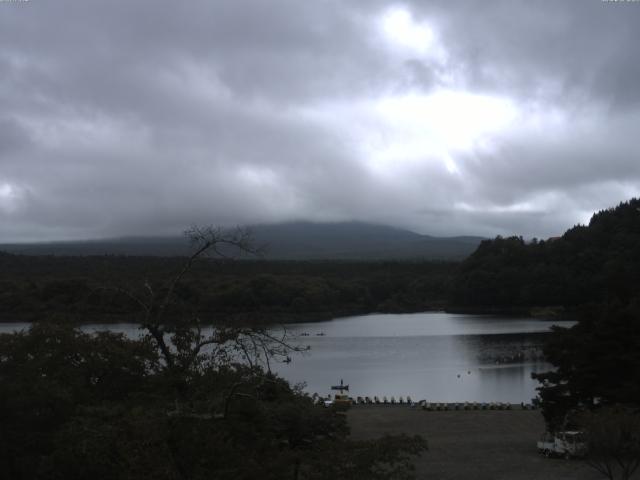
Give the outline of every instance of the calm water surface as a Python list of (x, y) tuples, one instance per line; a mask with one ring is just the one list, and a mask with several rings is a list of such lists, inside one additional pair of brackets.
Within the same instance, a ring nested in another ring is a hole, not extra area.
[(550, 366), (542, 360), (540, 348), (546, 333), (553, 324), (569, 326), (575, 322), (554, 322), (524, 318), (466, 315), (429, 312), (414, 314), (393, 314), (358, 316), (317, 323), (302, 323), (286, 326), (291, 333), (298, 336), (298, 341), (311, 347), (310, 352), (294, 358), (291, 363), (278, 365), (277, 370), (291, 382), (307, 382), (306, 390), (324, 395), (331, 393), (329, 387), (338, 383), (342, 379), (350, 385), (350, 396), (411, 396), (413, 400), (425, 399), (445, 402), (476, 401), (529, 402), (536, 394), (537, 382), (531, 379), (531, 373), (549, 370)]
[[(542, 360), (540, 346), (551, 325), (571, 326), (574, 322), (547, 321), (513, 317), (498, 317), (487, 315), (469, 315), (429, 312), (414, 314), (381, 314), (349, 317), (323, 322), (289, 324), (285, 327), (299, 345), (310, 345), (310, 351), (293, 355), (291, 363), (274, 365), (274, 369), (292, 383), (306, 382), (306, 391), (323, 395), (331, 393), (330, 386), (339, 383), (340, 379), (350, 385), (350, 396), (411, 396), (413, 400), (425, 399), (436, 402), (480, 401), (529, 402), (535, 395), (536, 382), (531, 379), (531, 373), (548, 370), (550, 366)], [(135, 324), (88, 325), (83, 328), (90, 331), (109, 329), (136, 336), (139, 332)], [(0, 324), (0, 333), (29, 327), (28, 323)]]

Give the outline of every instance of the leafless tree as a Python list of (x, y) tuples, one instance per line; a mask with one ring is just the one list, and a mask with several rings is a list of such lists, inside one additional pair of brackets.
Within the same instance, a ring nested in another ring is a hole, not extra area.
[(204, 227), (195, 226), (184, 232), (191, 244), (192, 251), (178, 271), (166, 282), (160, 285), (145, 280), (141, 289), (119, 288), (120, 292), (138, 305), (142, 314), (141, 328), (156, 346), (161, 355), (165, 368), (169, 371), (184, 373), (198, 364), (205, 355), (208, 359), (223, 358), (228, 362), (230, 354), (238, 356), (251, 367), (259, 365), (271, 371), (271, 361), (288, 360), (290, 352), (306, 350), (290, 342), (285, 328), (279, 333), (274, 328), (238, 326), (205, 321), (193, 310), (188, 313), (181, 312), (178, 318), (170, 310), (177, 302), (176, 291), (191, 271), (196, 261), (204, 257), (229, 258), (245, 255), (259, 256), (262, 250), (255, 247), (250, 230), (240, 227), (230, 230), (210, 226)]

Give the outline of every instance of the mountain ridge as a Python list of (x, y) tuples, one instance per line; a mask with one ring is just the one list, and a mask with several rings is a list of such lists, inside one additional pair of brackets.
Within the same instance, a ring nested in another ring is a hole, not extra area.
[[(257, 224), (249, 227), (257, 245), (266, 247), (264, 257), (269, 260), (358, 260), (393, 259), (403, 260), (416, 259), (443, 260), (462, 259), (471, 254), (484, 238), (471, 236), (438, 237), (419, 234), (412, 231), (390, 226), (360, 222), (320, 223), (301, 221), (276, 224)], [(0, 244), (0, 251), (17, 254), (34, 255), (82, 256), (93, 255), (163, 256), (181, 256), (189, 253), (187, 238), (177, 236), (124, 236), (112, 238), (50, 242)]]

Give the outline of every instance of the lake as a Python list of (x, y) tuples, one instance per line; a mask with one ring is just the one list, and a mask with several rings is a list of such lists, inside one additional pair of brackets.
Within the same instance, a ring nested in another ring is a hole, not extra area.
[(541, 349), (544, 337), (552, 325), (571, 326), (574, 322), (541, 320), (528, 318), (504, 317), (427, 312), (414, 314), (382, 314), (348, 317), (325, 322), (292, 324), (286, 327), (291, 333), (298, 336), (298, 341), (311, 347), (310, 352), (294, 357), (290, 364), (277, 365), (278, 372), (293, 383), (306, 381), (306, 390), (324, 395), (330, 393), (330, 386), (338, 384), (342, 378), (350, 387), (350, 396), (411, 396), (413, 400), (426, 399), (433, 402), (491, 401), (527, 403), (536, 395), (537, 382), (531, 378), (531, 373), (545, 371), (552, 367), (543, 360)]
[[(272, 367), (282, 376), (293, 383), (306, 382), (306, 391), (324, 396), (331, 393), (330, 386), (338, 384), (342, 378), (350, 387), (350, 396), (411, 396), (413, 400), (426, 399), (433, 402), (462, 402), (466, 401), (528, 403), (536, 394), (537, 382), (531, 379), (531, 373), (545, 371), (552, 367), (542, 359), (541, 345), (552, 324), (570, 326), (575, 322), (538, 320), (538, 319), (484, 315), (448, 314), (440, 311), (412, 314), (377, 314), (342, 318), (321, 322), (289, 324), (285, 326), (298, 344), (311, 346), (308, 352), (292, 355), (291, 363), (278, 363)], [(139, 332), (135, 324), (89, 325), (82, 328), (89, 331), (105, 329), (122, 332), (135, 337)], [(24, 323), (0, 324), (0, 333), (29, 327)]]

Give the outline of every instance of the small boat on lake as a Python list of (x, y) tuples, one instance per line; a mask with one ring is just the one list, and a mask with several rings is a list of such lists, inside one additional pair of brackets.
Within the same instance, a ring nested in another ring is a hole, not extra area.
[(343, 380), (342, 378), (339, 385), (335, 386), (331, 386), (331, 390), (340, 390), (341, 394), (344, 390), (349, 391), (349, 385), (344, 385)]

